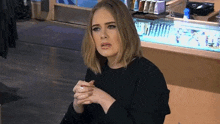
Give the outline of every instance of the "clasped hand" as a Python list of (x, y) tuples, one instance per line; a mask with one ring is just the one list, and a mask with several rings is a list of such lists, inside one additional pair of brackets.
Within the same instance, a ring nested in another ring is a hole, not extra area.
[(94, 81), (87, 82), (83, 81), (78, 81), (78, 82), (74, 88), (73, 89), (74, 95), (74, 99), (73, 106), (77, 113), (82, 113), (84, 110), (83, 105), (86, 104), (96, 103), (101, 105), (106, 113), (107, 111), (111, 105), (112, 105), (115, 100), (114, 98), (109, 95), (109, 94), (102, 90), (94, 86)]

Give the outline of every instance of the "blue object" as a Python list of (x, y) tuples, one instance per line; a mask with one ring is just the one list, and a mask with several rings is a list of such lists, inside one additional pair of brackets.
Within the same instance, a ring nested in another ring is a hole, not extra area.
[(190, 19), (190, 9), (189, 8), (185, 8), (184, 11), (184, 17), (188, 19)]
[[(75, 5), (76, 3), (76, 1), (77, 1), (77, 6), (82, 7), (93, 8), (98, 2), (98, 0), (61, 0), (56, 0), (58, 4), (59, 3), (70, 5)], [(31, 0), (34, 1), (42, 1), (40, 0)], [(121, 0), (123, 2), (126, 0)]]
[(73, 1), (74, 0), (57, 0), (57, 3), (61, 3), (69, 5), (75, 5)]
[(134, 7), (134, 11), (139, 11), (139, 4), (138, 0), (135, 0)]
[(93, 8), (98, 2), (98, 0), (78, 0), (78, 2), (77, 6), (82, 7)]

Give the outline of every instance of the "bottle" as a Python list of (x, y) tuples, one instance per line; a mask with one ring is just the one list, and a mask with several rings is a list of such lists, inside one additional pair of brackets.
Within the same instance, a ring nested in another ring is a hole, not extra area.
[(139, 11), (139, 4), (138, 0), (135, 0), (134, 7), (134, 11)]
[(150, 0), (146, 0), (144, 6), (143, 13), (148, 13), (149, 8), (151, 0), (150, 2)]
[(141, 0), (139, 3), (139, 12), (143, 12), (145, 1), (146, 0)]
[(186, 20), (190, 19), (190, 9), (189, 8), (185, 8), (184, 11), (184, 15), (183, 19)]
[(131, 0), (131, 10), (134, 10), (134, 6), (135, 0)]
[(157, 0), (152, 0), (150, 3), (150, 4), (148, 12), (150, 13), (154, 13), (155, 5), (157, 2)]

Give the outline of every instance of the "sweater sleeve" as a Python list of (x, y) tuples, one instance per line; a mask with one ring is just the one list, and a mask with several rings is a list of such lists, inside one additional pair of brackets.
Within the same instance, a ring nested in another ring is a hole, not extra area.
[(90, 82), (91, 80), (95, 80), (96, 78), (95, 72), (94, 74), (91, 70), (91, 69), (88, 68), (86, 73), (85, 80), (86, 82)]
[(83, 124), (81, 117), (82, 114), (80, 114), (76, 113), (73, 107), (73, 103), (71, 103), (68, 108), (68, 109), (63, 118), (60, 124), (75, 124), (75, 123), (79, 124)]
[(138, 74), (139, 78), (136, 84), (135, 90), (132, 98), (131, 99), (131, 105), (129, 109), (125, 109), (120, 102), (121, 101), (115, 101), (109, 109), (107, 113), (110, 123), (115, 124), (120, 124), (124, 123), (129, 124), (140, 124), (144, 123), (149, 124), (163, 124), (166, 114), (170, 114), (170, 109), (168, 103), (169, 95), (169, 91), (167, 88), (165, 80), (162, 73), (160, 71), (156, 66), (151, 63), (149, 64), (151, 65), (142, 65), (141, 68), (139, 75)]

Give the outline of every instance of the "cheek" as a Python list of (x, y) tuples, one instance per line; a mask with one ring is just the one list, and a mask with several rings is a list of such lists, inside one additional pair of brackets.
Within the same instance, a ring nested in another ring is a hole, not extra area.
[(113, 31), (109, 31), (108, 33), (113, 41), (113, 42), (118, 43), (120, 41), (119, 32), (116, 30), (111, 30)]
[(97, 47), (99, 42), (98, 39), (99, 41), (98, 34), (97, 33), (93, 33), (92, 36), (96, 47)]
[(117, 44), (118, 49), (120, 47), (121, 39), (118, 32), (115, 34), (115, 40), (114, 38), (115, 44)]

